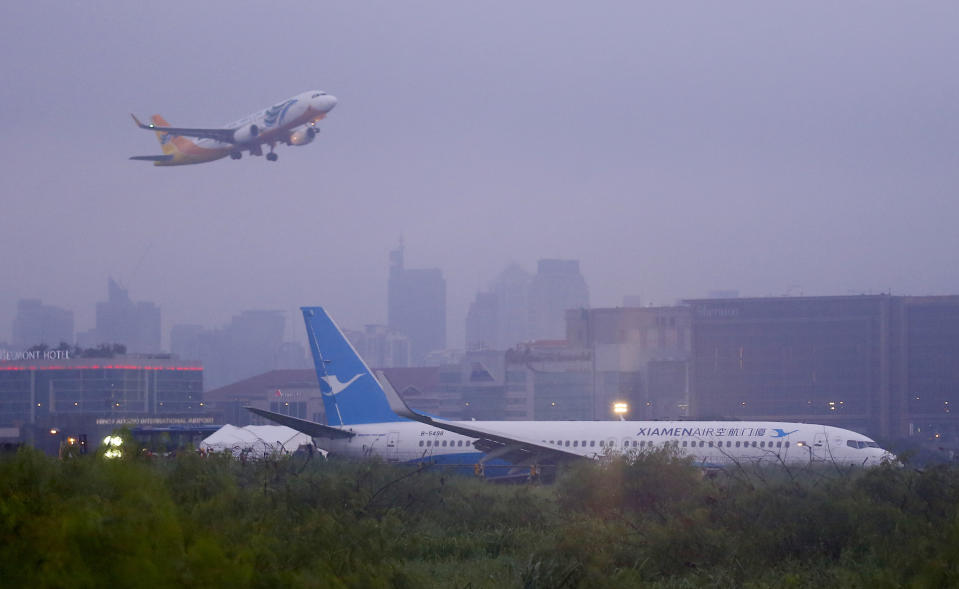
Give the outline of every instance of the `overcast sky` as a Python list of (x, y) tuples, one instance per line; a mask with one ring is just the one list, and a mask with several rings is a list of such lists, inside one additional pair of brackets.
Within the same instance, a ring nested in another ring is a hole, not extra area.
[[(512, 261), (533, 272), (538, 258), (578, 258), (595, 306), (617, 306), (627, 294), (658, 305), (732, 288), (744, 295), (959, 294), (959, 2), (681, 3), (599, 2), (149, 2), (10, 2), (0, 4), (0, 341), (9, 340), (17, 299), (34, 298), (75, 311), (77, 331), (90, 328), (110, 275), (129, 288), (132, 298), (161, 306), (165, 333), (175, 322), (219, 326), (244, 309), (324, 305), (347, 328), (386, 320), (387, 252), (405, 239), (407, 267), (440, 267), (447, 280), (450, 345), (462, 347), (464, 314), (472, 297)], [(314, 144), (280, 148), (278, 163), (249, 157), (178, 168), (157, 168), (127, 156), (161, 153), (153, 135), (135, 128), (127, 113), (162, 114), (175, 126), (218, 126), (308, 89), (323, 89), (340, 99)]]

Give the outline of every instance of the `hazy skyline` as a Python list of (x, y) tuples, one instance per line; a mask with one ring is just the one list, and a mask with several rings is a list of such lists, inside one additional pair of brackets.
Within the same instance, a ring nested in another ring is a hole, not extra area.
[[(959, 5), (942, 1), (910, 5), (892, 2), (786, 5), (755, 2), (691, 5), (652, 5), (629, 2), (485, 4), (430, 2), (319, 3), (173, 2), (150, 5), (95, 1), (86, 3), (12, 2), (1, 6), (0, 159), (0, 341), (8, 339), (18, 299), (31, 298), (75, 311), (77, 332), (93, 327), (95, 301), (105, 300), (107, 277), (114, 276), (138, 299), (161, 306), (165, 343), (175, 322), (221, 327), (242, 310), (324, 305), (345, 328), (385, 322), (388, 254), (403, 237), (408, 268), (440, 267), (447, 281), (449, 345), (461, 347), (467, 305), (512, 261), (531, 271), (539, 258), (578, 259), (595, 307), (619, 305), (626, 294), (660, 305), (731, 288), (745, 295), (885, 293), (958, 294), (959, 181)], [(161, 113), (175, 126), (216, 126), (307, 89), (325, 89), (340, 100), (312, 145), (280, 148), (278, 163), (251, 157), (180, 168), (158, 168), (126, 158), (160, 151), (153, 135), (135, 128), (128, 115)]]

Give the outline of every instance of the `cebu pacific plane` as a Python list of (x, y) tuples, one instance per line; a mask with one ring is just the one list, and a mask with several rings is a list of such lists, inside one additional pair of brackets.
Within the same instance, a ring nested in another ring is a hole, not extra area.
[(499, 472), (503, 476), (517, 476), (570, 460), (599, 458), (611, 454), (670, 448), (704, 466), (721, 466), (737, 463), (798, 464), (823, 463), (871, 467), (896, 458), (863, 434), (831, 426), (771, 421), (453, 421), (427, 415), (408, 408), (381, 372), (375, 377), (323, 307), (302, 308), (327, 418), (324, 424), (250, 407), (252, 412), (312, 436), (318, 447), (348, 457), (379, 456), (388, 461), (456, 465), (479, 473)]
[(269, 147), (266, 160), (275, 161), (279, 158), (274, 150), (278, 143), (296, 146), (305, 145), (312, 142), (319, 130), (317, 124), (337, 105), (337, 98), (324, 92), (315, 90), (302, 93), (229, 124), (221, 128), (191, 128), (170, 126), (160, 115), (153, 115), (150, 124), (144, 124), (135, 116), (131, 115), (139, 128), (155, 131), (164, 155), (132, 156), (132, 160), (151, 161), (157, 166), (167, 166), (203, 163), (229, 156), (233, 159), (240, 159), (244, 151), (256, 156), (263, 155), (263, 146)]

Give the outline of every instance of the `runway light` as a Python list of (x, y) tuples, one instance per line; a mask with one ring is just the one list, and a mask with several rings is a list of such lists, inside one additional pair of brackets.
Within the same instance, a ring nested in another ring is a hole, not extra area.
[(56, 435), (58, 432), (59, 431), (55, 428), (51, 428), (48, 432), (52, 435)]

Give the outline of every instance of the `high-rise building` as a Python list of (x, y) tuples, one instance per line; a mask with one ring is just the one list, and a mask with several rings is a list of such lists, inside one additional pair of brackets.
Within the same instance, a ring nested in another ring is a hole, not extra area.
[(161, 349), (160, 309), (153, 302), (132, 302), (126, 289), (121, 288), (111, 277), (108, 282), (108, 301), (96, 303), (96, 344), (123, 344), (129, 353), (158, 353)]
[(493, 282), (491, 291), (496, 295), (498, 308), (496, 349), (506, 350), (530, 339), (529, 320), (529, 297), (532, 278), (531, 274), (516, 264), (511, 264), (496, 277)]
[(499, 322), (499, 308), (496, 294), (492, 292), (481, 292), (476, 294), (476, 299), (470, 305), (466, 319), (466, 351), (490, 349), (497, 349), (499, 338), (498, 326)]
[(405, 269), (402, 243), (398, 248), (390, 253), (390, 269), (388, 285), (388, 327), (409, 337), (412, 360), (415, 365), (421, 365), (430, 352), (446, 349), (446, 285), (441, 270), (437, 268), (423, 269)]
[(563, 339), (566, 333), (565, 312), (570, 309), (589, 308), (589, 297), (587, 285), (580, 272), (578, 260), (543, 259), (538, 261), (538, 269), (530, 284), (529, 299), (529, 319), (530, 331), (529, 336), (533, 339)]
[(176, 357), (182, 360), (199, 360), (200, 355), (199, 344), (199, 339), (200, 335), (204, 330), (202, 326), (193, 324), (177, 324), (172, 327), (170, 334), (170, 352)]
[(407, 367), (411, 366), (411, 357), (410, 340), (406, 335), (383, 325), (369, 324), (362, 332), (349, 330), (345, 331), (347, 338), (368, 365), (383, 368)]
[(70, 344), (74, 344), (74, 321), (73, 312), (49, 305), (43, 305), (39, 299), (25, 299), (19, 301), (17, 307), (17, 315), (13, 323), (13, 336), (12, 345), (19, 349), (25, 349), (38, 344), (45, 344), (49, 346), (55, 346), (63, 342)]
[(470, 350), (485, 349), (506, 350), (530, 339), (530, 320), (529, 295), (531, 275), (517, 264), (510, 264), (492, 282), (489, 291), (477, 293), (477, 298), (471, 305), (467, 318), (466, 331), (466, 348)]
[(881, 438), (918, 436), (948, 447), (959, 445), (959, 420), (950, 413), (959, 402), (959, 372), (955, 359), (959, 354), (959, 296), (907, 297), (884, 295), (698, 299), (688, 301), (693, 316), (690, 415), (699, 418), (773, 419), (835, 425)]

